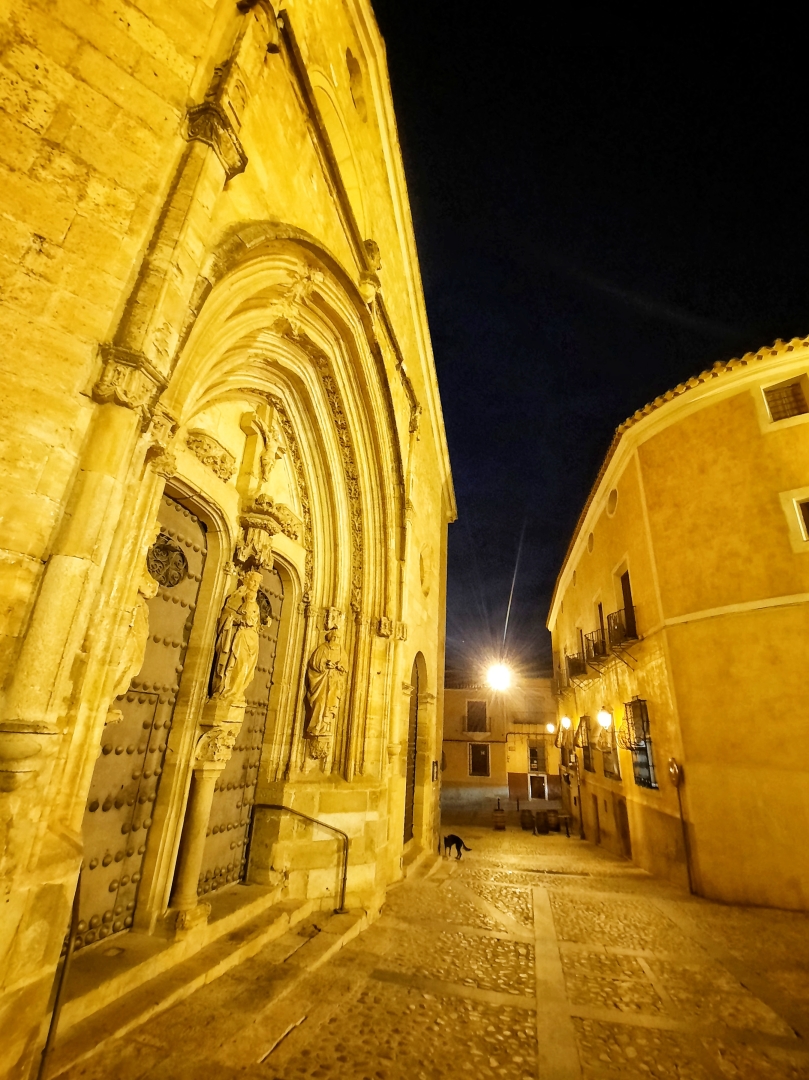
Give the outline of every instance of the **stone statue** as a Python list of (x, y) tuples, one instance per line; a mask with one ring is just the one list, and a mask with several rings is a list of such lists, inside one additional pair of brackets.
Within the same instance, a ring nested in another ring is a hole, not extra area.
[(341, 643), (341, 632), (339, 628), (332, 628), (326, 634), (326, 640), (313, 653), (307, 666), (307, 687), (306, 700), (308, 711), (308, 721), (306, 735), (309, 739), (332, 735), (347, 672), (346, 662)]
[(258, 659), (261, 618), (257, 595), (262, 578), (258, 571), (251, 571), (244, 575), (241, 584), (226, 600), (219, 618), (217, 633), (215, 659), (212, 681), (212, 698), (243, 706), (245, 699), (245, 690), (253, 679)]
[[(133, 679), (139, 674), (143, 666), (149, 634), (149, 616), (148, 601), (158, 593), (159, 583), (150, 574), (147, 563), (148, 554), (143, 560), (141, 566), (140, 581), (128, 624), (122, 631), (124, 639), (112, 694), (113, 701), (127, 692)], [(110, 707), (105, 724), (119, 723), (123, 718), (122, 710)], [(150, 539), (155, 540), (160, 528), (156, 526)]]
[(264, 449), (260, 456), (260, 471), (262, 483), (268, 483), (276, 461), (282, 457), (287, 452), (274, 415), (271, 424), (267, 427), (257, 416), (256, 421), (264, 443)]

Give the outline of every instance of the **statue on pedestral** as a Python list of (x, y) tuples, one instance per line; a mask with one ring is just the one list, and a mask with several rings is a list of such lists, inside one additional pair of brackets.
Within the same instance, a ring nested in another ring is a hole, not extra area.
[[(124, 694), (129, 690), (131, 682), (140, 672), (143, 666), (149, 634), (149, 616), (148, 601), (158, 593), (159, 583), (150, 573), (148, 556), (142, 560), (140, 578), (137, 592), (128, 623), (123, 631), (125, 635), (117, 667), (117, 672), (112, 694), (113, 701)], [(118, 723), (123, 720), (123, 711), (110, 706), (105, 723), (110, 724)], [(156, 527), (150, 535), (153, 540), (160, 527)]]
[(261, 615), (256, 596), (262, 579), (259, 571), (251, 571), (244, 575), (240, 585), (226, 600), (218, 621), (214, 668), (212, 678), (211, 697), (237, 705), (243, 705), (245, 701), (245, 692), (254, 675), (258, 659)]
[(327, 632), (325, 642), (315, 649), (308, 663), (306, 700), (308, 715), (306, 735), (309, 740), (332, 735), (347, 672), (345, 655), (342, 649), (340, 628), (334, 628)]

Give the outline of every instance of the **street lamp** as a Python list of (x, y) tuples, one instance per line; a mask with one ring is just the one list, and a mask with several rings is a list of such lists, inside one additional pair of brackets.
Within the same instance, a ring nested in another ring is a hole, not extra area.
[(512, 675), (510, 668), (506, 664), (500, 663), (496, 663), (489, 668), (487, 674), (487, 681), (490, 687), (496, 691), (507, 691), (511, 685)]
[(567, 716), (563, 716), (560, 722), (563, 729), (567, 731), (571, 728), (572, 724), (571, 719)]
[(612, 714), (604, 707), (597, 713), (597, 722), (606, 730), (612, 725)]

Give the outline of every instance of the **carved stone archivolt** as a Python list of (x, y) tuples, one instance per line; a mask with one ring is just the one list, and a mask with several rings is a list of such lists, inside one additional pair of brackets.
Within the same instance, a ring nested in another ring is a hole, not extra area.
[(306, 335), (297, 333), (289, 326), (284, 333), (287, 338), (299, 347), (310, 357), (319, 373), (332, 416), (341, 455), (350, 511), (351, 547), (351, 606), (355, 613), (360, 610), (361, 604), (363, 573), (363, 533), (362, 510), (359, 482), (359, 474), (348, 422), (345, 413), (340, 392), (327, 355)]
[(213, 471), (215, 475), (225, 482), (231, 479), (236, 470), (236, 458), (212, 436), (202, 430), (192, 430), (187, 433), (186, 440), (187, 447), (198, 459), (201, 463)]

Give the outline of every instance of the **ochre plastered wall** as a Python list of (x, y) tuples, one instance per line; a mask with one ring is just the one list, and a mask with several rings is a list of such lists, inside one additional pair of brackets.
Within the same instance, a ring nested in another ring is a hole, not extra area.
[[(602, 753), (594, 753), (595, 773), (583, 769), (581, 747), (577, 751), (585, 831), (619, 853), (628, 853), (615, 821), (614, 800), (626, 798), (633, 859), (644, 867), (687, 884), (687, 853), (695, 891), (728, 901), (802, 909), (809, 907), (809, 859), (795, 838), (807, 824), (809, 777), (799, 751), (808, 681), (802, 657), (809, 607), (809, 542), (803, 539), (796, 502), (808, 484), (809, 413), (773, 422), (762, 389), (804, 376), (809, 368), (809, 347), (795, 340), (717, 367), (659, 400), (623, 425), (592, 495), (559, 578), (550, 618), (560, 691), (560, 714), (591, 716), (591, 731), (602, 706), (612, 713), (620, 731), (625, 722), (624, 704), (636, 696), (647, 700), (659, 790), (635, 785), (630, 751), (620, 748), (621, 781), (604, 777)], [(600, 598), (605, 615), (624, 606), (618, 574), (629, 569), (640, 638), (623, 655), (570, 681), (565, 675), (565, 655), (579, 651), (578, 626), (588, 633), (599, 628), (595, 606)], [(683, 766), (683, 831), (676, 789), (670, 784), (666, 766), (672, 756)], [(597, 824), (592, 796), (600, 799)]]
[[(283, 14), (265, 1), (182, 0), (172, 4), (15, 0), (0, 6), (0, 362), (4, 363), (0, 609), (0, 848), (2, 881), (0, 1014), (2, 1074), (25, 1077), (42, 1043), (49, 997), (83, 850), (82, 821), (120, 659), (138, 603), (138, 578), (163, 493), (191, 508), (207, 528), (208, 554), (179, 687), (134, 919), (138, 933), (194, 932), (204, 941), (205, 910), (174, 911), (177, 863), (200, 797), (193, 778), (217, 761), (201, 762), (200, 734), (220, 731), (206, 701), (216, 626), (223, 601), (239, 581), (246, 515), (259, 495), (280, 506), (271, 543), (285, 595), (256, 799), (287, 804), (344, 830), (350, 837), (348, 902), (373, 907), (406, 858), (435, 847), (438, 790), (430, 763), (440, 758), (447, 525), (456, 510), (382, 42), (367, 0), (295, 0)], [(322, 828), (263, 812), (254, 830), (253, 880), (278, 886), (285, 895), (332, 904), (338, 883), (336, 844)], [(342, 629), (347, 675), (334, 728), (320, 757), (312, 757), (304, 707), (307, 661), (335, 621)], [(421, 654), (414, 838), (402, 852), (411, 668)], [(275, 422), (283, 452), (264, 479), (255, 452), (255, 415)]]

